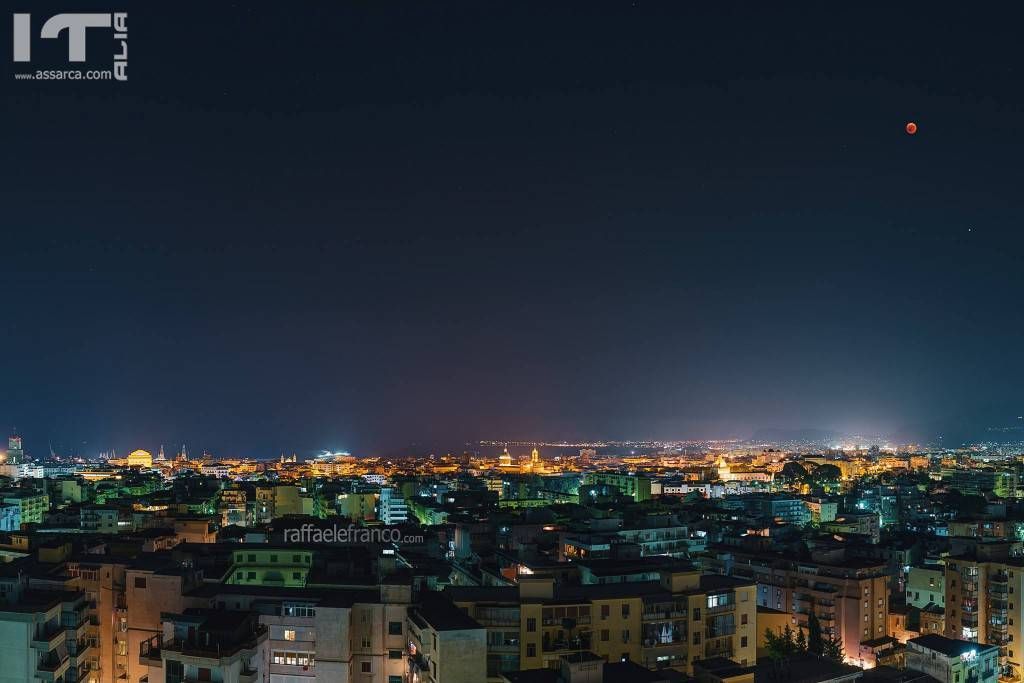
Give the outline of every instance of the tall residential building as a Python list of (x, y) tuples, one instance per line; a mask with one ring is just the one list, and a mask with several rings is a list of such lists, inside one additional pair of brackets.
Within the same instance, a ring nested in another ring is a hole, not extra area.
[(392, 525), (405, 523), (408, 519), (408, 508), (405, 500), (401, 497), (396, 489), (389, 487), (385, 487), (380, 490), (379, 505), (379, 519), (385, 524)]
[(969, 553), (947, 558), (945, 573), (945, 612), (947, 636), (972, 642), (993, 645), (998, 648), (999, 663), (1004, 675), (1019, 677), (1024, 671), (1024, 604), (1020, 601), (1024, 594), (1024, 558), (1009, 556), (1010, 543), (979, 543)]
[(447, 590), (456, 604), (487, 629), (487, 678), (493, 681), (509, 671), (555, 667), (564, 655), (576, 652), (589, 652), (610, 661), (632, 660), (653, 669), (670, 668), (691, 673), (693, 661), (721, 656), (745, 665), (755, 663), (758, 633), (755, 587), (752, 582), (716, 575), (701, 576), (698, 570), (664, 571), (658, 581), (577, 586), (555, 585), (551, 579), (521, 578), (518, 587), (452, 587)]
[(65, 568), (68, 577), (77, 580), (86, 597), (86, 612), (87, 622), (85, 638), (95, 646), (90, 658), (92, 670), (89, 683), (111, 683), (127, 675), (128, 668), (127, 617), (127, 600), (125, 592), (125, 574), (127, 562), (110, 557), (97, 555), (69, 561)]
[[(225, 584), (199, 586), (188, 592), (185, 598), (204, 615), (216, 610), (235, 615), (235, 622), (252, 616), (258, 620), (258, 631), (265, 631), (266, 643), (261, 655), (250, 658), (248, 664), (260, 683), (334, 683), (338, 681), (355, 681), (361, 683), (405, 683), (410, 662), (409, 645), (413, 641), (408, 622), (408, 612), (411, 602), (411, 585), (404, 584), (372, 586), (358, 589), (321, 588), (307, 590), (269, 586), (237, 586)], [(160, 653), (167, 648), (168, 629), (165, 624), (163, 633), (154, 635), (141, 644), (140, 660), (148, 660), (151, 667), (167, 656)], [(478, 665), (482, 670), (485, 655), (480, 651)]]
[(261, 663), (267, 659), (267, 630), (252, 613), (191, 608), (179, 614), (166, 613), (162, 615), (162, 632), (140, 643), (137, 658), (138, 666), (146, 671), (144, 676), (147, 683), (183, 683), (187, 681), (207, 681), (225, 683), (254, 683), (264, 680), (260, 675)]
[(89, 661), (93, 654), (95, 644), (85, 637), (86, 621), (85, 595), (79, 591), (31, 589), (19, 592), (16, 596), (7, 596), (10, 604), (0, 604), (0, 681), (96, 681), (90, 670)]
[[(410, 609), (408, 618), (409, 660), (406, 680), (421, 683), (482, 683), (487, 680), (486, 661), (486, 631), (483, 626), (440, 596), (427, 594), (422, 603)], [(404, 679), (389, 680), (388, 683), (400, 683)]]
[(793, 613), (798, 625), (806, 627), (811, 610), (815, 613), (825, 633), (839, 637), (848, 658), (858, 660), (861, 643), (886, 636), (889, 609), (888, 566), (882, 561), (847, 556), (843, 551), (825, 552), (805, 560), (778, 553), (722, 546), (715, 546), (704, 560), (704, 569), (755, 582), (757, 586), (757, 605)]

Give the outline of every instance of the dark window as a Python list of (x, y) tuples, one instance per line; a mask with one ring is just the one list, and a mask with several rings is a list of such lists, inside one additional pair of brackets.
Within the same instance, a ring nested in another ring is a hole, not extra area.
[(248, 557), (248, 561), (251, 562), (255, 562), (256, 560), (256, 555), (254, 554), (249, 554)]
[(278, 561), (278, 557), (276, 554), (272, 554), (271, 556), (270, 554), (270, 562), (275, 563)]
[(361, 672), (364, 673), (371, 673), (371, 663), (369, 662), (361, 662)]
[(630, 613), (629, 604), (624, 602), (621, 606), (621, 613), (623, 618), (628, 618)]
[(402, 658), (402, 650), (389, 650), (388, 653), (389, 659), (397, 660)]
[(527, 632), (536, 632), (536, 618), (527, 618)]
[(606, 605), (601, 605), (601, 619), (607, 619), (610, 614), (610, 606)]
[(140, 577), (135, 577), (134, 582), (134, 587), (144, 589), (147, 587), (147, 583), (146, 578)]
[(741, 639), (741, 644), (740, 642), (741, 647), (747, 647), (748, 641), (748, 640), (747, 636), (742, 636)]
[(301, 556), (299, 555), (294, 555), (293, 558), (293, 563), (300, 563), (301, 561)]
[(533, 643), (529, 643), (527, 646), (527, 657), (536, 657), (536, 645)]
[(403, 627), (402, 622), (398, 621), (390, 621), (388, 627), (388, 631), (389, 635), (403, 635)]

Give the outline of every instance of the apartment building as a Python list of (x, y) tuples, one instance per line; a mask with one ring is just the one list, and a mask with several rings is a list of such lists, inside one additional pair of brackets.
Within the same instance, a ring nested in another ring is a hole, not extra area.
[(243, 488), (228, 488), (221, 491), (218, 506), (221, 526), (237, 525), (246, 526), (249, 522), (247, 494)]
[(213, 683), (256, 683), (261, 680), (258, 666), (266, 659), (267, 643), (267, 628), (259, 623), (252, 613), (192, 608), (180, 614), (164, 613), (162, 621), (163, 631), (139, 644), (137, 660), (140, 669), (144, 669), (146, 683), (182, 683), (196, 681), (209, 681)]
[(847, 653), (859, 652), (861, 642), (873, 640), (887, 635), (889, 604), (887, 563), (865, 558), (848, 557), (843, 549), (814, 553), (807, 559), (799, 559), (779, 553), (717, 545), (704, 560), (704, 569), (756, 583), (756, 603), (762, 606), (792, 613), (795, 624), (806, 627), (809, 615), (813, 610), (825, 632), (840, 638)]
[(379, 497), (379, 511), (378, 518), (385, 524), (390, 525), (405, 524), (408, 520), (409, 512), (408, 507), (404, 498), (402, 498), (399, 491), (390, 487), (383, 487), (380, 492)]
[(834, 521), (838, 512), (838, 503), (827, 499), (818, 498), (805, 499), (804, 503), (810, 514), (810, 519), (811, 523), (818, 525), (829, 522)]
[(908, 640), (905, 657), (907, 669), (927, 674), (941, 683), (995, 683), (999, 680), (998, 647), (982, 645), (962, 640), (947, 638), (940, 635), (930, 634)]
[(835, 519), (829, 522), (822, 522), (819, 527), (828, 533), (841, 534), (855, 534), (869, 538), (872, 543), (879, 543), (881, 535), (881, 518), (878, 512), (859, 511), (855, 512), (845, 512), (837, 515)]
[(802, 526), (812, 520), (811, 513), (804, 501), (798, 498), (775, 494), (752, 494), (740, 497), (738, 499), (747, 515), (765, 524), (780, 523)]
[[(143, 643), (158, 635), (168, 636), (164, 629), (165, 615), (183, 613), (187, 606), (184, 594), (199, 582), (199, 577), (192, 571), (167, 562), (166, 558), (158, 556), (134, 561), (125, 571), (125, 611), (115, 610), (114, 648), (117, 667), (114, 672), (114, 681), (122, 680), (128, 683), (159, 683), (157, 675), (149, 664), (142, 663), (138, 656)], [(126, 671), (119, 668), (121, 660), (127, 663)], [(194, 677), (189, 680), (201, 680)]]
[(625, 496), (631, 497), (637, 502), (642, 502), (651, 498), (652, 479), (646, 477), (632, 474), (606, 473), (587, 473), (584, 478), (583, 485), (601, 485), (615, 487)]
[(119, 523), (122, 513), (118, 507), (102, 505), (83, 505), (80, 509), (80, 527), (83, 531), (104, 534), (116, 534), (122, 530)]
[(1011, 545), (1002, 543), (978, 543), (967, 553), (947, 558), (945, 570), (945, 610), (946, 636), (976, 643), (992, 645), (998, 647), (999, 663), (1002, 673), (1007, 676), (1021, 676), (1024, 660), (1024, 606), (1020, 603), (1024, 592), (1024, 558), (1010, 556)]
[(924, 609), (933, 606), (943, 609), (945, 608), (945, 569), (941, 566), (933, 567), (912, 567), (907, 573), (906, 596), (906, 604), (920, 609)]
[(21, 527), (21, 510), (20, 506), (3, 503), (0, 503), (0, 531), (19, 531)]
[(10, 603), (0, 606), (0, 681), (40, 681), (50, 683), (75, 683), (95, 680), (90, 674), (90, 660), (93, 648), (86, 635), (85, 624), (87, 620), (85, 595), (79, 591), (23, 589), (8, 597)]
[(111, 557), (95, 555), (69, 560), (64, 567), (66, 576), (77, 581), (86, 598), (86, 638), (95, 647), (89, 660), (92, 673), (89, 683), (111, 683), (128, 672), (127, 649), (127, 599), (125, 593), (125, 573), (129, 562)]
[(45, 514), (49, 509), (49, 498), (47, 494), (24, 490), (6, 490), (0, 494), (0, 502), (17, 507), (21, 524), (41, 523)]
[(337, 681), (355, 681), (359, 683), (395, 683), (396, 676), (400, 681), (407, 671), (408, 635), (407, 613), (411, 600), (411, 585), (399, 583), (355, 589), (326, 588), (306, 589), (285, 587), (205, 584), (188, 591), (184, 602), (192, 606), (256, 614), (268, 635), (266, 658), (258, 663), (258, 670), (266, 673), (266, 683), (333, 683)]
[(518, 587), (452, 587), (446, 590), (456, 604), (487, 629), (487, 678), (494, 680), (508, 671), (556, 667), (562, 655), (588, 651), (609, 661), (635, 661), (651, 668), (671, 668), (691, 672), (693, 661), (710, 657), (725, 657), (752, 664), (756, 659), (757, 634), (755, 586), (750, 582), (717, 575), (701, 576), (699, 571), (663, 572), (659, 581), (577, 586), (557, 585), (550, 579), (521, 578)]
[(233, 565), (228, 574), (227, 583), (248, 585), (302, 587), (306, 585), (306, 580), (312, 564), (313, 551), (299, 549), (289, 545), (241, 544), (233, 554)]
[(438, 594), (426, 594), (421, 604), (409, 609), (408, 617), (409, 637), (407, 678), (397, 677), (389, 678), (386, 683), (401, 683), (405, 680), (420, 683), (481, 683), (487, 679), (486, 662), (486, 632), (483, 626)]

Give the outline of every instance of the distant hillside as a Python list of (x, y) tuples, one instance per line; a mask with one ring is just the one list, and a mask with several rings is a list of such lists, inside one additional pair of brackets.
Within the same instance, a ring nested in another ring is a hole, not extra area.
[(774, 443), (799, 442), (822, 443), (836, 440), (842, 435), (833, 431), (817, 429), (798, 429), (764, 428), (756, 431), (751, 438), (752, 441)]

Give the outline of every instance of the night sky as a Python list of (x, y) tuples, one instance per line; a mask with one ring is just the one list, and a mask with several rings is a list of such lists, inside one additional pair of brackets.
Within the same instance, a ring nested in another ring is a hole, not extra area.
[[(370, 455), (457, 447), (472, 439), (748, 437), (762, 428), (814, 428), (948, 442), (1019, 422), (1021, 395), (1024, 106), (1018, 15), (931, 3), (400, 3), (343, 0), (317, 3), (129, 3), (129, 83), (15, 82), (10, 60), (2, 89), (0, 296), (7, 324), (0, 338), (0, 425), (18, 426), (32, 453), (165, 447), (260, 457), (330, 448)], [(20, 3), (40, 20), (59, 11), (121, 9), (89, 3)], [(90, 61), (109, 62), (109, 33), (89, 42)], [(10, 59), (10, 29), (4, 29), (2, 51)]]

